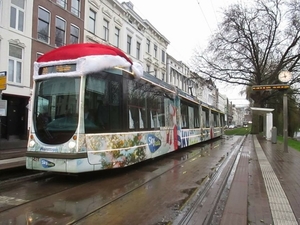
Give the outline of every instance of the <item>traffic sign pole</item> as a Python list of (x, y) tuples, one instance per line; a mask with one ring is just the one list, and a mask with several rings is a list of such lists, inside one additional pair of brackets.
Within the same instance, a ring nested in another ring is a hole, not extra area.
[[(2, 132), (2, 128), (1, 130), (2, 126), (1, 115), (0, 117), (0, 144), (1, 146)], [(0, 90), (0, 102), (2, 99), (2, 90)]]
[[(0, 74), (0, 101), (2, 101), (2, 90), (6, 90), (7, 83), (6, 79), (7, 71), (1, 71)], [(2, 126), (1, 115), (0, 116), (0, 144), (1, 146), (2, 133), (2, 129), (1, 131)]]
[(287, 139), (288, 137), (288, 104), (287, 95), (288, 94), (284, 93), (283, 98), (283, 124), (284, 128), (283, 128), (284, 144), (284, 152), (288, 153), (288, 143)]

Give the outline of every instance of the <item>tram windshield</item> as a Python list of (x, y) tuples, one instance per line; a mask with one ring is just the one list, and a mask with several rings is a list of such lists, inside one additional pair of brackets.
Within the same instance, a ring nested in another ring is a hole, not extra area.
[(40, 141), (47, 144), (60, 144), (69, 140), (74, 134), (77, 128), (78, 124), (79, 104), (79, 100), (80, 78), (70, 77), (56, 77), (48, 79), (36, 81), (35, 99), (33, 113), (33, 124), (36, 134)]

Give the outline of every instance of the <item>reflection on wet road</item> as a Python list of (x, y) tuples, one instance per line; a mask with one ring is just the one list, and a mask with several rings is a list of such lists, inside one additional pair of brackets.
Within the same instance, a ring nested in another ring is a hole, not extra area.
[(78, 176), (64, 176), (58, 175), (50, 179), (22, 183), (17, 186), (0, 189), (0, 224), (98, 224), (164, 224), (171, 223), (181, 212), (182, 208), (189, 204), (189, 201), (201, 186), (204, 180), (218, 169), (220, 165), (238, 142), (238, 136), (227, 139), (220, 139), (214, 142), (195, 146), (169, 154), (169, 155), (152, 160), (124, 169), (91, 173)]

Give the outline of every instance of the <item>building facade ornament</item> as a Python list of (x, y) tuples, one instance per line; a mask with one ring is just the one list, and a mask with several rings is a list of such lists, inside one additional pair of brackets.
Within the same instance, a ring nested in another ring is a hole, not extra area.
[(10, 43), (18, 46), (19, 46), (23, 48), (24, 48), (27, 46), (18, 39), (11, 39), (7, 41)]
[(100, 7), (100, 2), (96, 0), (88, 0), (88, 2), (96, 8), (99, 9)]
[(145, 60), (151, 63), (152, 63), (152, 58), (150, 57), (146, 57)]
[(120, 26), (122, 27), (123, 24), (119, 17), (114, 17), (114, 22)]
[(112, 15), (109, 10), (103, 7), (102, 10), (103, 14), (107, 16), (108, 18), (112, 18)]
[(92, 42), (99, 43), (103, 44), (104, 42), (100, 39), (93, 35), (91, 35), (87, 34), (86, 37), (86, 39), (91, 41)]

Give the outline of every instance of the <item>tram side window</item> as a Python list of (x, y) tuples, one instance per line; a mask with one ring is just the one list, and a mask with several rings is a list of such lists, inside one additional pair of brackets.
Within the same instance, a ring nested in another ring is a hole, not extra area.
[(182, 103), (181, 104), (181, 114), (182, 124), (182, 128), (188, 128), (189, 124), (188, 113), (188, 106), (186, 104)]
[(129, 80), (128, 83), (128, 99), (129, 113), (128, 111), (129, 119), (129, 129), (138, 130), (143, 129), (148, 126), (147, 125), (146, 116), (146, 111), (145, 107), (146, 103), (146, 95), (143, 84), (138, 82), (134, 80)]
[(129, 129), (134, 130), (154, 129), (158, 129), (162, 126), (165, 126), (165, 120), (163, 98), (163, 93), (161, 89), (152, 85), (135, 80), (128, 80), (128, 113)]
[(218, 114), (216, 113), (212, 113), (213, 117), (213, 125), (214, 127), (218, 127), (219, 125)]
[(158, 109), (157, 114), (158, 124), (159, 122), (158, 128), (166, 126), (166, 114), (164, 104), (165, 100), (164, 99), (166, 98), (160, 97), (158, 99)]
[(202, 118), (201, 126), (202, 124), (202, 128), (206, 127), (206, 122), (205, 124), (206, 119), (206, 115), (204, 110), (202, 108), (201, 114), (202, 112), (201, 120)]
[(148, 92), (147, 105), (147, 113), (148, 117), (147, 118), (148, 122), (148, 126), (147, 128), (155, 129), (159, 129), (161, 126), (165, 126), (165, 122), (164, 107), (162, 99), (162, 93), (157, 90), (150, 88)]
[(214, 118), (215, 120), (214, 115), (211, 111), (210, 118), (211, 118), (210, 123), (211, 126), (216, 126), (214, 125), (215, 121)]
[(100, 76), (94, 75), (88, 75), (86, 80), (85, 101), (84, 113), (85, 125), (85, 133), (93, 133), (104, 132), (107, 127), (107, 124), (104, 124), (104, 121), (108, 122), (107, 114), (109, 113), (109, 109), (105, 109), (107, 104), (107, 96), (108, 82)]
[(220, 114), (220, 120), (221, 126), (222, 128), (225, 124), (225, 121), (224, 114)]
[(109, 84), (109, 103), (110, 123), (110, 129), (113, 131), (117, 131), (122, 129), (122, 121), (123, 115), (122, 117), (121, 100), (121, 96), (122, 92), (121, 83), (117, 81), (111, 81)]
[(198, 106), (196, 106), (193, 108), (194, 112), (194, 126), (195, 128), (199, 128), (200, 127), (199, 110)]
[(189, 128), (194, 128), (194, 121), (195, 117), (194, 112), (194, 108), (190, 106), (188, 106), (188, 119), (189, 123), (187, 124), (189, 124)]
[(102, 72), (100, 73), (87, 75), (85, 95), (84, 120), (85, 122), (85, 133), (98, 133), (112, 131), (121, 131), (123, 122), (122, 119), (123, 118), (122, 113), (121, 96), (122, 90), (120, 81), (118, 80), (118, 76), (114, 76), (114, 75), (107, 72)]
[(205, 128), (209, 128), (210, 127), (209, 118), (209, 111), (208, 109), (203, 107), (202, 110), (202, 123)]
[(138, 130), (139, 126), (139, 108), (133, 106), (129, 106), (129, 128), (132, 129)]
[(181, 102), (181, 111), (182, 127), (185, 128), (189, 128), (191, 129), (200, 127), (199, 114), (199, 110), (198, 106), (194, 105), (188, 105), (184, 102)]

